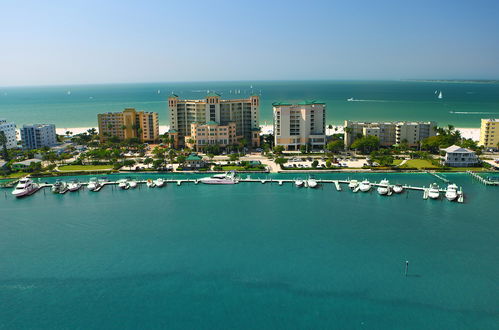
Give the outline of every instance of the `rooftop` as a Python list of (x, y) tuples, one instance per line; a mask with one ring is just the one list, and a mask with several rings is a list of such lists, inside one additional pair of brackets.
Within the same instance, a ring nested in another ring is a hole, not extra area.
[(192, 153), (194, 154), (190, 154), (186, 159), (188, 161), (198, 161), (202, 160), (202, 157), (198, 156), (199, 155)]
[(209, 93), (205, 96), (208, 97), (221, 97), (221, 95), (215, 92), (210, 92), (212, 93)]
[(276, 107), (280, 106), (284, 106), (303, 105), (325, 105), (326, 103), (321, 101), (313, 100), (305, 100), (295, 104), (288, 102), (275, 102), (271, 104)]
[(443, 150), (448, 153), (456, 152), (459, 153), (473, 153), (475, 152), (471, 150), (466, 148), (462, 148), (462, 147), (455, 145), (453, 145), (449, 147), (444, 149)]

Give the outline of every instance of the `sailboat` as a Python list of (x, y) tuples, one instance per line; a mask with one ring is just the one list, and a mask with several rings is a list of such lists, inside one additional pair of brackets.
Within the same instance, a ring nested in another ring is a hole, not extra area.
[(158, 94), (162, 93), (161, 92), (158, 88), (157, 93)]
[(438, 97), (438, 99), (442, 99), (443, 98), (443, 94), (442, 91), (440, 91)]

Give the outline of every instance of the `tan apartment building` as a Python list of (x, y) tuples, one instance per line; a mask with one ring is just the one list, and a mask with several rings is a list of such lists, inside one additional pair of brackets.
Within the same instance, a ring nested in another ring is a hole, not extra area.
[(233, 122), (228, 123), (228, 125), (219, 125), (217, 122), (211, 121), (205, 124), (195, 123), (191, 123), (191, 135), (185, 137), (186, 146), (197, 151), (202, 151), (204, 147), (212, 145), (218, 145), (222, 147), (237, 144), (242, 137), (236, 135), (236, 124)]
[(122, 140), (133, 138), (139, 138), (141, 142), (153, 142), (159, 140), (159, 124), (158, 113), (153, 112), (137, 111), (133, 108), (128, 108), (121, 112), (98, 114), (99, 137), (102, 143), (112, 137), (116, 137)]
[(420, 141), (426, 138), (436, 135), (436, 131), (437, 123), (432, 121), (426, 122), (364, 122), (350, 121), (346, 120), (344, 124), (345, 138), (344, 137), (345, 146), (348, 147), (359, 137), (366, 136), (375, 136), (379, 138), (381, 146), (392, 146), (397, 144), (406, 143), (411, 147), (415, 147), (419, 145)]
[(279, 145), (284, 146), (285, 150), (299, 150), (301, 146), (310, 146), (312, 149), (317, 148), (323, 149), (326, 142), (325, 128), (326, 122), (326, 107), (325, 103), (314, 101), (306, 101), (296, 104), (280, 102), (273, 103), (274, 129), (275, 146)]
[(259, 96), (255, 95), (245, 99), (239, 99), (223, 100), (219, 94), (215, 93), (210, 93), (204, 99), (194, 100), (182, 100), (176, 95), (172, 94), (168, 100), (169, 117), (171, 130), (169, 134), (176, 139), (178, 146), (186, 145), (186, 137), (194, 135), (191, 131), (191, 123), (205, 124), (209, 122), (214, 122), (221, 126), (227, 126), (231, 123), (234, 123), (236, 128), (236, 136), (240, 139), (245, 139), (250, 147), (258, 147), (260, 144), (259, 112), (260, 102)]
[(488, 149), (490, 148), (495, 149), (499, 149), (499, 119), (481, 119), (480, 137), (479, 141), (479, 145), (484, 147)]

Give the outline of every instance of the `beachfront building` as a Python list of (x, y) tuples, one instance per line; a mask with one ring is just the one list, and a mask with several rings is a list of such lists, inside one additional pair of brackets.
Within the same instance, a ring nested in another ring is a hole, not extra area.
[(326, 142), (325, 128), (326, 118), (326, 107), (325, 103), (314, 101), (306, 101), (295, 104), (280, 102), (273, 103), (274, 129), (275, 146), (281, 145), (287, 150), (299, 150), (301, 146), (307, 146), (313, 149), (323, 149)]
[(20, 129), (22, 144), (24, 149), (28, 150), (39, 149), (43, 147), (54, 147), (57, 143), (56, 129), (54, 124), (34, 124), (32, 125), (25, 125)]
[(239, 141), (244, 139), (249, 147), (259, 147), (260, 143), (259, 111), (260, 103), (259, 96), (255, 95), (245, 99), (239, 99), (223, 100), (219, 94), (215, 93), (210, 93), (204, 99), (192, 100), (179, 99), (177, 95), (172, 94), (168, 100), (169, 117), (171, 128), (169, 132), (170, 137), (176, 139), (179, 146), (186, 146), (187, 137), (191, 137), (197, 132), (192, 132), (192, 123), (197, 123), (201, 125), (209, 123), (216, 123), (220, 126), (225, 128), (233, 123), (235, 124), (235, 135)]
[(493, 150), (499, 149), (499, 119), (481, 119), (480, 137), (479, 141), (479, 145), (484, 147), (488, 149), (495, 149)]
[(133, 138), (137, 138), (142, 142), (153, 142), (159, 140), (159, 126), (158, 113), (154, 112), (137, 111), (133, 108), (127, 108), (122, 112), (98, 114), (99, 136), (102, 143), (112, 137), (116, 137), (120, 140), (125, 140)]
[(236, 123), (230, 122), (226, 125), (220, 125), (214, 121), (210, 121), (205, 124), (197, 123), (191, 123), (191, 130), (190, 128), (191, 135), (185, 137), (185, 145), (189, 148), (193, 149), (197, 151), (202, 151), (204, 147), (212, 145), (218, 145), (221, 147), (237, 144), (242, 138), (242, 136), (236, 136)]
[(457, 167), (470, 167), (478, 165), (480, 161), (479, 160), (475, 152), (469, 149), (464, 148), (454, 145), (442, 150), (446, 153), (443, 161), (446, 166)]
[(344, 137), (345, 146), (348, 147), (359, 137), (368, 136), (375, 136), (379, 138), (381, 146), (390, 146), (405, 143), (410, 147), (414, 147), (419, 146), (420, 141), (426, 138), (436, 135), (436, 131), (437, 123), (432, 121), (424, 122), (408, 122), (404, 121), (396, 122), (366, 122), (350, 121), (346, 120), (344, 124), (345, 138)]
[[(0, 119), (0, 131), (1, 133), (2, 131), (5, 136), (6, 140), (6, 148), (8, 149), (15, 148), (17, 145), (16, 130), (16, 125), (13, 123), (8, 122), (4, 119)], [(2, 147), (3, 148), (4, 147), (0, 145), (0, 147)]]

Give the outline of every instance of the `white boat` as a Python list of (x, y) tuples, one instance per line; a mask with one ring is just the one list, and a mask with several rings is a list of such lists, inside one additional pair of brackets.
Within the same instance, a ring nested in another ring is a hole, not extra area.
[(389, 185), (389, 181), (387, 179), (383, 179), (385, 180), (380, 181), (379, 185), (377, 189), (377, 192), (381, 195), (386, 195), (388, 194), (390, 189)]
[(438, 199), (440, 195), (439, 187), (436, 183), (432, 183), (428, 191), (428, 197), (432, 199)]
[(27, 178), (21, 178), (12, 193), (15, 197), (19, 197), (28, 196), (32, 194), (38, 190), (39, 188), (38, 184), (34, 183), (31, 179)]
[(162, 187), (166, 184), (165, 183), (164, 179), (160, 178), (159, 178), (155, 180), (154, 179), (154, 183), (156, 187)]
[(449, 184), (446, 191), (445, 196), (449, 201), (451, 201), (455, 200), (458, 196), (458, 186), (455, 184)]
[(443, 98), (443, 94), (441, 90), (438, 95), (438, 99), (442, 99)]
[(69, 190), (68, 188), (68, 184), (66, 182), (62, 181), (59, 189), (59, 194), (64, 194)]
[(355, 100), (354, 99), (353, 97), (352, 97), (350, 98), (349, 98), (346, 100), (350, 102)]
[(353, 190), (359, 186), (359, 184), (358, 180), (351, 180), (348, 185), (349, 188)]
[(403, 190), (403, 186), (399, 184), (397, 184), (393, 186), (392, 189), (394, 193), (398, 193), (397, 194), (402, 192)]
[(316, 188), (318, 185), (318, 183), (316, 179), (310, 177), (307, 181), (307, 187), (312, 188)]
[(154, 180), (148, 179), (146, 183), (147, 187), (150, 188), (154, 188), (155, 186), (155, 185), (153, 181)]
[(137, 187), (137, 181), (133, 180), (130, 180), (129, 183), (130, 188), (134, 189), (135, 188)]
[(88, 190), (93, 191), (99, 187), (100, 185), (97, 179), (98, 178), (91, 178), (87, 186)]
[(71, 181), (68, 185), (68, 189), (70, 192), (74, 192), (79, 190), (81, 188), (81, 184), (80, 182), (75, 180), (76, 181)]
[(238, 180), (237, 180), (235, 171), (231, 171), (223, 174), (216, 174), (210, 177), (201, 178), (199, 181), (202, 183), (207, 184), (234, 184), (238, 183)]
[(62, 194), (66, 193), (68, 191), (68, 187), (66, 182), (58, 180), (53, 184), (51, 189), (53, 193), (57, 193)]
[(364, 192), (368, 192), (371, 188), (371, 184), (367, 179), (363, 181), (362, 181), (359, 186), (360, 191)]
[(130, 186), (127, 179), (122, 179), (117, 181), (118, 183), (118, 187), (122, 189), (127, 190), (131, 187)]
[(295, 186), (300, 187), (302, 187), (304, 185), (304, 181), (300, 179), (296, 179), (298, 180), (295, 180)]

